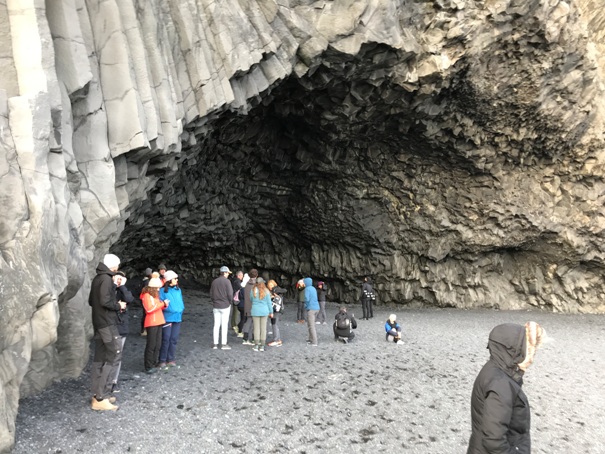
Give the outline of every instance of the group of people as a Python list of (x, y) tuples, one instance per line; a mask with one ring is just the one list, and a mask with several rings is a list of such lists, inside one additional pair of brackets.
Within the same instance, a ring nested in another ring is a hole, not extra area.
[[(210, 296), (213, 306), (214, 324), (212, 349), (231, 350), (228, 341), (229, 323), (244, 345), (253, 345), (252, 351), (263, 352), (266, 346), (279, 347), (283, 344), (281, 337), (280, 322), (283, 313), (285, 289), (278, 286), (274, 279), (266, 281), (259, 274), (257, 269), (252, 269), (247, 273), (238, 270), (230, 280), (231, 271), (226, 265), (219, 269), (220, 275), (213, 280), (210, 289)], [(315, 317), (320, 308), (317, 290), (313, 287), (311, 278), (306, 278), (307, 286), (303, 296), (303, 305), (306, 310), (309, 327), (309, 336), (308, 343), (317, 346), (317, 335), (315, 329)], [(270, 332), (272, 339), (267, 343), (267, 336)]]
[[(91, 375), (93, 397), (91, 404), (92, 410), (117, 410), (115, 393), (119, 392), (118, 379), (121, 367), (122, 353), (129, 330), (127, 306), (136, 300), (126, 285), (127, 280), (123, 272), (119, 271), (120, 259), (113, 254), (106, 254), (96, 269), (96, 275), (93, 279), (89, 296), (89, 303), (92, 308), (95, 347)], [(178, 275), (161, 264), (158, 272), (149, 271), (143, 281), (139, 296), (144, 310), (143, 324), (147, 338), (144, 356), (144, 366), (147, 373), (154, 373), (158, 370), (176, 366), (176, 351), (184, 307), (182, 292), (178, 285)]]
[[(489, 334), (488, 346), (490, 358), (480, 371), (473, 385), (471, 404), (472, 431), (467, 454), (502, 452), (531, 453), (529, 402), (522, 389), (522, 379), (545, 335), (544, 329), (534, 321), (522, 325), (508, 323), (496, 326)], [(210, 294), (213, 307), (214, 323), (212, 348), (230, 350), (227, 340), (229, 324), (245, 345), (253, 345), (253, 351), (263, 352), (266, 346), (282, 346), (279, 324), (284, 305), (283, 295), (287, 292), (273, 280), (265, 281), (254, 268), (245, 274), (240, 270), (230, 279), (231, 272), (227, 266), (222, 266), (218, 277), (211, 283)], [(126, 277), (119, 270), (120, 258), (108, 253), (97, 266), (89, 297), (95, 334), (95, 350), (91, 374), (93, 395), (91, 407), (95, 410), (117, 410), (115, 394), (125, 340), (128, 330), (127, 305), (133, 302), (135, 298), (126, 286)], [(145, 316), (144, 322), (147, 338), (144, 358), (145, 370), (149, 373), (176, 365), (175, 356), (184, 305), (177, 274), (161, 265), (158, 272), (149, 272), (140, 294)], [(319, 281), (317, 290), (308, 276), (298, 282), (296, 288), (299, 295), (298, 321), (308, 325), (308, 344), (317, 346), (316, 324), (326, 324), (325, 303), (325, 284)], [(353, 340), (358, 321), (341, 305), (333, 323), (334, 338), (346, 344)], [(375, 297), (370, 280), (365, 278), (362, 289), (363, 319), (372, 318)], [(385, 323), (386, 340), (401, 344), (402, 330), (395, 314), (391, 314)], [(273, 334), (272, 340), (266, 345), (268, 331)]]

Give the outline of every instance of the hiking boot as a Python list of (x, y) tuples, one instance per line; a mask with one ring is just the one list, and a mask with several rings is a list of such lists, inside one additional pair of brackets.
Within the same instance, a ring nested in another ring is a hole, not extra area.
[(231, 347), (228, 345), (226, 344), (221, 346), (221, 350), (231, 350)]
[[(111, 394), (112, 393), (119, 393), (121, 390), (116, 382), (112, 386)], [(113, 403), (112, 401), (111, 403)]]
[(236, 325), (235, 327), (233, 327), (234, 332), (237, 334), (239, 333), (239, 329)]
[(259, 346), (258, 345), (254, 345), (253, 349), (252, 350), (256, 352), (260, 351), (259, 350)]
[(265, 351), (265, 347), (264, 346), (260, 346), (259, 349), (260, 352), (264, 352)]
[(110, 403), (109, 399), (104, 399), (101, 401), (99, 401), (95, 398), (93, 398), (91, 406), (92, 410), (101, 411), (114, 411), (118, 409), (119, 407)]
[(238, 339), (239, 338), (243, 338), (244, 336), (243, 332), (241, 332), (237, 334)]

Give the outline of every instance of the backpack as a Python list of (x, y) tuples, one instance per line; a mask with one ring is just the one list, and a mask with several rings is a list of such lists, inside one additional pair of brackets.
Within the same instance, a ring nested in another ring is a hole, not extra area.
[(348, 314), (339, 312), (336, 316), (336, 328), (339, 329), (348, 329), (350, 325), (350, 320), (347, 315)]
[(274, 313), (283, 313), (284, 309), (284, 307), (283, 300), (281, 296), (277, 294), (276, 294), (272, 296), (273, 309)]

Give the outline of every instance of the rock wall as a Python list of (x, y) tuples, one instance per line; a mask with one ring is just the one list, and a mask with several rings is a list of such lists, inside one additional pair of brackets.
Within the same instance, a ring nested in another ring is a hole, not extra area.
[(357, 298), (359, 277), (373, 275), (382, 302), (510, 309), (540, 307), (558, 311), (605, 313), (603, 271), (604, 186), (603, 83), (604, 12), (593, 0), (412, 1), (366, 0), (321, 1), (221, 0), (9, 0), (0, 4), (0, 204), (5, 209), (0, 225), (0, 451), (11, 448), (19, 396), (38, 392), (53, 380), (78, 375), (87, 361), (91, 327), (87, 296), (93, 267), (111, 247), (134, 273), (163, 260), (182, 275), (206, 284), (220, 265), (260, 268), (286, 285), (304, 274), (329, 281), (333, 299), (352, 302)]

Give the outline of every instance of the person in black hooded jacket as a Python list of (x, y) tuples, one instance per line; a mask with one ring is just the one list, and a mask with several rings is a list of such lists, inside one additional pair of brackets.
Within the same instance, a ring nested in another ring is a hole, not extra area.
[(120, 262), (119, 258), (112, 254), (105, 254), (103, 261), (99, 263), (96, 269), (96, 275), (92, 281), (89, 297), (89, 303), (92, 308), (92, 319), (94, 331), (95, 349), (91, 374), (93, 397), (91, 406), (92, 410), (117, 410), (118, 406), (113, 405), (114, 398), (110, 396), (112, 388), (109, 375), (121, 360), (122, 352), (122, 342), (117, 328), (118, 320), (118, 312), (126, 308), (126, 302), (116, 300), (116, 288), (113, 281), (113, 277), (118, 270)]
[(375, 302), (376, 298), (372, 285), (372, 281), (369, 277), (365, 277), (363, 281), (362, 288), (361, 300), (363, 316), (363, 319), (368, 320), (373, 317), (373, 303)]
[(490, 359), (483, 367), (474, 383), (471, 400), (472, 433), (469, 442), (467, 454), (529, 454), (531, 450), (530, 423), (530, 407), (526, 396), (522, 389), (522, 378), (525, 371), (532, 362), (535, 351), (540, 345), (544, 331), (536, 322), (528, 322), (525, 326), (509, 323), (496, 326), (489, 335), (488, 348), (490, 352)]

